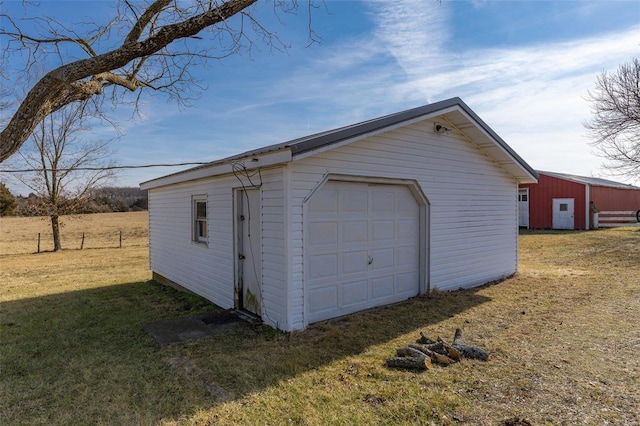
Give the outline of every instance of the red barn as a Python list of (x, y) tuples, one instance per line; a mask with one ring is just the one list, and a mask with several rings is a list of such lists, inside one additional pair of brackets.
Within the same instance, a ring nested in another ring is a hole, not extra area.
[(602, 227), (640, 225), (640, 187), (633, 186), (604, 179), (551, 172), (538, 171), (539, 179), (537, 184), (523, 184), (519, 186), (519, 227), (537, 229), (591, 229)]

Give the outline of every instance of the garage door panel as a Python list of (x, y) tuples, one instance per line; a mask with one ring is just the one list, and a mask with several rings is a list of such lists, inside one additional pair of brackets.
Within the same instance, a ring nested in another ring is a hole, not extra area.
[(419, 225), (416, 220), (412, 219), (400, 219), (395, 221), (395, 226), (396, 238), (401, 239), (407, 239), (417, 240), (419, 233)]
[(366, 213), (368, 210), (368, 191), (365, 189), (359, 189), (355, 190), (351, 189), (341, 190), (340, 194), (339, 212), (348, 213)]
[(397, 294), (401, 295), (405, 295), (409, 297), (416, 295), (420, 292), (418, 287), (417, 289), (415, 283), (418, 281), (419, 277), (417, 272), (408, 272), (410, 273), (400, 274), (396, 276), (396, 290)]
[(317, 316), (318, 313), (336, 310), (338, 307), (338, 288), (334, 285), (311, 289), (310, 288), (309, 301), (309, 308), (310, 314)]
[(338, 273), (338, 255), (334, 252), (329, 254), (321, 254), (310, 256), (309, 261), (309, 278), (311, 279), (337, 277)]
[(377, 299), (386, 298), (393, 296), (395, 292), (395, 286), (394, 279), (393, 275), (389, 276), (377, 278), (371, 280), (372, 296), (373, 299)]
[(356, 281), (348, 282), (344, 282), (341, 287), (342, 291), (341, 307), (347, 307), (362, 303), (368, 301), (368, 291), (367, 280), (358, 280)]
[(395, 235), (394, 224), (394, 220), (371, 220), (371, 241), (373, 242), (389, 240), (393, 240)]
[(415, 214), (416, 210), (420, 210), (411, 191), (407, 187), (407, 191), (396, 192), (394, 199), (394, 205), (396, 214), (407, 216)]
[(390, 191), (373, 191), (371, 198), (372, 202), (371, 210), (373, 214), (380, 213), (390, 213), (394, 211), (395, 200), (394, 192)]
[(395, 265), (398, 267), (414, 267), (419, 261), (419, 252), (415, 245), (404, 246), (396, 247), (394, 251), (395, 259)]
[(420, 262), (419, 257), (419, 224), (420, 208), (408, 187), (397, 185), (371, 185), (364, 183), (342, 182), (327, 182), (309, 201), (306, 217), (305, 257), (308, 321), (313, 322), (355, 312), (372, 307), (400, 301), (419, 293)]
[(310, 223), (308, 229), (309, 238), (307, 242), (313, 246), (332, 245), (334, 246), (338, 244), (338, 223), (334, 220), (329, 222), (320, 222)]
[(367, 240), (368, 229), (368, 225), (367, 221), (342, 221), (342, 235), (341, 242), (344, 244), (366, 244)]
[(374, 271), (378, 270), (383, 269), (393, 268), (395, 263), (394, 260), (394, 248), (383, 248), (381, 249), (375, 249), (369, 251), (369, 260), (371, 261), (370, 268)]
[(362, 273), (366, 273), (368, 269), (368, 251), (355, 251), (351, 252), (343, 253), (341, 257), (342, 259), (342, 266), (341, 270), (342, 274)]
[(319, 217), (323, 217), (327, 214), (333, 213), (337, 213), (338, 209), (338, 190), (336, 189), (326, 188), (326, 190), (320, 191), (314, 195), (310, 203), (310, 213)]

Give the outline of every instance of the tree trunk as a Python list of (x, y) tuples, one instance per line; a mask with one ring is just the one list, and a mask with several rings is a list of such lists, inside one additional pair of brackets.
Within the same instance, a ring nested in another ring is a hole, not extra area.
[(418, 369), (430, 369), (432, 365), (431, 359), (421, 352), (413, 348), (399, 348), (397, 351), (397, 357), (387, 359), (386, 362), (387, 367)]
[(465, 358), (474, 359), (478, 359), (483, 361), (487, 361), (489, 357), (489, 353), (482, 348), (476, 346), (472, 346), (465, 344), (462, 340), (462, 333), (461, 329), (457, 328), (455, 332), (454, 338), (451, 347), (458, 351), (461, 356)]
[(426, 355), (431, 359), (432, 363), (437, 363), (439, 364), (448, 365), (456, 362), (460, 360), (459, 354), (455, 353), (457, 355), (457, 359), (440, 353), (433, 350), (429, 348), (429, 345), (414, 343), (409, 343), (409, 348), (418, 350)]
[(59, 251), (62, 249), (61, 245), (60, 236), (60, 232), (59, 219), (58, 215), (52, 215), (51, 218), (52, 229), (53, 237), (54, 247), (53, 251)]

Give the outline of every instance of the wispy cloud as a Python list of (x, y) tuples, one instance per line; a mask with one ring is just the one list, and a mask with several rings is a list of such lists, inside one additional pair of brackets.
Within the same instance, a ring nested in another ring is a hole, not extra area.
[[(219, 158), (245, 150), (455, 96), (461, 97), (528, 162), (535, 168), (585, 174), (597, 174), (601, 160), (591, 154), (587, 139), (583, 135), (582, 122), (589, 118), (589, 104), (584, 98), (601, 69), (611, 70), (639, 53), (640, 25), (609, 34), (599, 34), (588, 38), (493, 48), (479, 48), (453, 44), (457, 29), (451, 3), (428, 0), (373, 0), (366, 2), (368, 17), (374, 24), (370, 31), (346, 37), (297, 53), (289, 62), (277, 57), (273, 71), (266, 69), (252, 75), (254, 80), (234, 82), (243, 90), (228, 92), (208, 92), (198, 106), (184, 114), (171, 107), (154, 106), (146, 112), (144, 128), (127, 130), (149, 140), (149, 158), (167, 158), (177, 142), (189, 138), (189, 148), (173, 154), (173, 158), (194, 160)], [(485, 2), (479, 0), (474, 3), (479, 8), (488, 7)], [(233, 87), (233, 77), (224, 82)], [(275, 73), (276, 77), (266, 75), (267, 71)]]
[[(638, 53), (639, 26), (611, 33), (571, 41), (538, 43), (523, 46), (485, 49), (457, 47), (455, 53), (446, 50), (454, 27), (448, 3), (408, 0), (376, 1), (367, 2), (375, 27), (371, 33), (358, 38), (343, 41), (297, 70), (279, 87), (288, 92), (295, 86), (299, 96), (313, 97), (323, 111), (326, 123), (344, 124), (384, 113), (459, 95), (534, 167), (586, 174), (597, 174), (601, 160), (591, 155), (588, 141), (583, 135), (582, 122), (589, 118), (589, 105), (584, 96), (594, 83), (596, 75), (603, 69), (612, 70)], [(570, 156), (549, 155), (561, 151), (575, 153)]]
[(443, 51), (443, 45), (448, 40), (450, 31), (450, 6), (435, 1), (427, 2), (420, 0), (399, 0), (394, 2), (382, 1), (372, 1), (368, 3), (372, 11), (376, 25), (374, 33), (376, 41), (393, 56), (411, 80), (419, 78), (424, 68), (436, 70), (440, 68)]

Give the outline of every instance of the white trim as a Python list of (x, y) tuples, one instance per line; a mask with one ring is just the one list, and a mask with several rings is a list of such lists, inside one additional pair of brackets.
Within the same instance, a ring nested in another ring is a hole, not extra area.
[[(291, 151), (291, 147), (284, 144), (279, 145), (274, 151), (257, 154), (245, 153), (239, 158), (214, 161), (207, 165), (176, 173), (145, 182), (140, 184), (141, 189), (146, 190), (168, 185), (232, 173), (232, 164), (246, 162), (245, 166), (248, 170), (276, 165), (295, 160), (299, 160), (361, 140), (420, 122), (438, 118), (444, 121), (469, 142), (491, 159), (508, 174), (516, 178), (521, 183), (537, 183), (537, 177), (528, 170), (526, 163), (507, 147), (504, 142), (481, 122), (476, 120), (472, 112), (468, 112), (459, 103), (409, 119), (401, 121), (364, 133), (338, 141), (332, 141), (298, 153), (294, 156)], [(464, 132), (461, 128), (473, 128), (479, 132), (478, 137), (473, 137)], [(295, 151), (297, 145), (295, 141), (291, 141)], [(366, 126), (366, 122), (355, 126)], [(309, 140), (313, 142), (313, 137)]]
[[(520, 223), (520, 214), (519, 210), (520, 202), (520, 197), (519, 197), (521, 189), (517, 180), (515, 180), (515, 184), (517, 197), (516, 208), (516, 223), (517, 225), (515, 235), (514, 234), (515, 239), (514, 244), (515, 242), (515, 272), (517, 273), (519, 270), (519, 263), (520, 257), (519, 246), (520, 226), (519, 221)], [(527, 204), (529, 201), (528, 188), (521, 188), (523, 189), (527, 189)], [(527, 229), (529, 229), (529, 220), (527, 220)]]
[[(284, 239), (284, 255), (287, 259), (284, 263), (284, 275), (285, 279), (284, 286), (285, 314), (284, 312), (286, 322), (284, 330), (291, 330), (293, 323), (293, 293), (292, 288), (293, 276), (293, 272), (291, 259), (293, 258), (292, 247), (291, 242), (293, 238), (292, 225), (293, 210), (292, 205), (292, 168), (289, 164), (285, 164), (282, 171), (283, 175), (283, 183), (284, 221), (285, 238)], [(306, 314), (303, 311), (303, 316)]]
[(520, 188), (516, 182), (517, 190), (517, 196), (518, 200), (517, 205), (517, 218), (518, 228), (521, 228), (520, 221), (520, 203), (521, 203), (520, 199), (521, 191), (524, 191), (527, 197), (527, 202), (526, 200), (528, 210), (527, 214), (527, 218), (526, 229), (530, 229), (530, 193), (528, 187)]
[[(420, 252), (419, 259), (419, 294), (428, 294), (431, 290), (430, 251), (430, 214), (429, 210), (430, 204), (429, 200), (424, 193), (418, 182), (414, 180), (369, 176), (363, 176), (339, 174), (331, 174), (327, 173), (323, 177), (314, 187), (304, 199), (303, 204), (303, 233), (307, 226), (308, 208), (311, 197), (329, 181), (364, 183), (385, 184), (404, 186), (409, 189), (417, 203), (419, 208), (419, 235), (418, 244)], [(303, 323), (305, 328), (310, 324), (307, 315), (309, 309), (309, 297), (306, 284), (303, 288)], [(303, 253), (306, 261), (307, 244), (303, 244)], [(306, 282), (307, 278), (306, 273), (306, 267), (304, 267), (303, 281)]]
[(600, 211), (599, 214), (599, 227), (603, 228), (608, 227), (625, 227), (630, 226), (635, 227), (640, 226), (640, 223), (637, 222), (636, 211)]
[(241, 302), (240, 298), (242, 297), (240, 283), (240, 265), (239, 258), (242, 235), (241, 228), (238, 223), (242, 207), (240, 203), (240, 192), (243, 188), (232, 188), (232, 207), (233, 223), (232, 227), (233, 243), (233, 282), (234, 304), (234, 309), (239, 309)]
[(631, 211), (602, 211), (598, 212), (602, 215), (602, 214), (606, 215), (610, 215), (614, 214), (619, 215), (635, 215), (637, 211), (633, 210)]
[(273, 166), (291, 161), (291, 153), (289, 149), (284, 149), (279, 151), (247, 157), (223, 163), (213, 164), (162, 177), (149, 181), (140, 184), (140, 189), (147, 190), (169, 185), (208, 178), (211, 177), (224, 175), (233, 173), (233, 165), (239, 163), (243, 163), (247, 170), (251, 170)]
[(414, 186), (417, 192), (412, 191), (413, 195), (420, 198), (424, 203), (428, 205), (429, 201), (422, 191), (419, 185), (415, 180), (407, 179), (390, 178), (386, 177), (354, 175), (343, 174), (327, 173), (323, 177), (303, 200), (305, 204), (315, 193), (319, 189), (329, 180), (334, 181), (355, 182), (366, 183), (389, 184), (397, 185)]
[[(484, 155), (491, 160), (508, 175), (512, 176), (521, 183), (537, 183), (537, 178), (527, 171), (497, 140), (462, 109), (460, 107), (459, 111), (468, 122), (473, 124), (489, 142), (489, 144), (484, 143), (476, 138), (470, 136), (448, 118), (444, 116), (442, 118), (447, 124), (454, 128), (457, 133), (465, 140), (470, 143), (480, 151)], [(496, 158), (496, 156), (487, 152), (487, 148), (498, 148), (503, 158)], [(520, 169), (525, 172), (526, 177), (516, 175), (512, 169), (508, 167), (515, 165)]]
[[(200, 245), (208, 246), (209, 232), (209, 215), (208, 196), (205, 194), (195, 194), (191, 196), (191, 242)], [(205, 226), (205, 235), (202, 239), (199, 234), (199, 229), (198, 225), (199, 221), (197, 217), (197, 204), (204, 203), (205, 207), (205, 218), (204, 222)]]
[(590, 219), (591, 215), (590, 214), (590, 186), (589, 184), (585, 184), (585, 230), (589, 230), (591, 226)]

